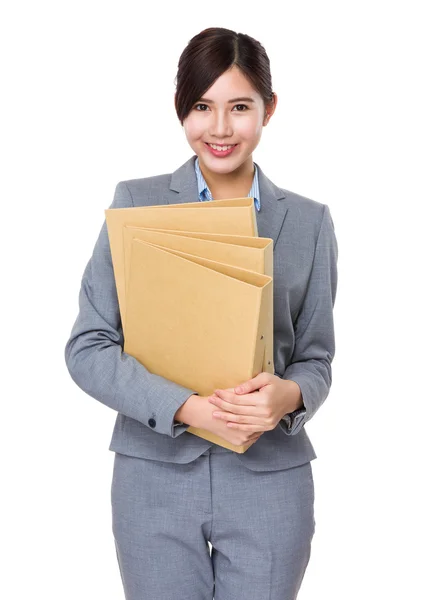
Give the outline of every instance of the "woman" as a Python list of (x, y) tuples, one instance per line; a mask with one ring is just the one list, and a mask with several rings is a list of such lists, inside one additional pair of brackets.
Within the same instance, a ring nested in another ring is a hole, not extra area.
[[(334, 354), (333, 309), (337, 284), (337, 244), (329, 207), (279, 187), (269, 180), (251, 157), (277, 106), (277, 95), (273, 93), (268, 57), (261, 44), (249, 36), (220, 28), (208, 28), (192, 38), (179, 59), (175, 100), (176, 111), (194, 155), (174, 173), (120, 182), (110, 208), (156, 205), (249, 196), (254, 198), (259, 236), (273, 238), (274, 346), (275, 375), (263, 372), (234, 388), (216, 391), (209, 398), (152, 373), (131, 356), (123, 352), (123, 337), (106, 224), (104, 224), (84, 273), (80, 293), (80, 311), (65, 349), (66, 364), (74, 381), (90, 395), (118, 412), (110, 446), (115, 455), (111, 494), (115, 547), (127, 600), (183, 599), (248, 600), (295, 600), (308, 564), (315, 527), (314, 492), (311, 464), (316, 455), (304, 427), (325, 400), (331, 385), (331, 364)], [(190, 425), (209, 430), (237, 445), (255, 441), (242, 455), (185, 432)]]

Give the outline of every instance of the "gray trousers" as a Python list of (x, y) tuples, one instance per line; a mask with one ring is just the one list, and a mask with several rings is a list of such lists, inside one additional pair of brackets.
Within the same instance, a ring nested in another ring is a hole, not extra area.
[(297, 467), (276, 471), (255, 472), (245, 468), (230, 450), (215, 445), (190, 463), (183, 464), (151, 460), (115, 453), (111, 492), (112, 524), (116, 552), (126, 600), (240, 600), (296, 600), (310, 557), (312, 540), (315, 530), (314, 507), (314, 486), (310, 461)]

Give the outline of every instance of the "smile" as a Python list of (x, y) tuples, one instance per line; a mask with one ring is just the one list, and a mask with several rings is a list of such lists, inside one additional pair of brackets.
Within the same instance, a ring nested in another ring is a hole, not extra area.
[(209, 143), (208, 145), (212, 148), (219, 151), (225, 151), (236, 146), (236, 144), (228, 145), (222, 145), (224, 146)]
[(228, 145), (219, 146), (219, 145), (207, 143), (205, 142), (206, 146), (213, 156), (220, 157), (218, 158), (223, 158), (230, 155), (238, 146), (238, 144)]

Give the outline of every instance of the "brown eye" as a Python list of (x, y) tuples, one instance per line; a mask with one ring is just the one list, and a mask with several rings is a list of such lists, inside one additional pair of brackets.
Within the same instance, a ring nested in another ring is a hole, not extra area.
[[(239, 104), (234, 107), (242, 107), (247, 110), (248, 110), (248, 107), (246, 105), (242, 104)], [(240, 110), (242, 111), (238, 111), (240, 112), (244, 112), (244, 110)]]
[[(195, 104), (195, 109), (197, 109), (199, 107), (205, 107), (206, 110), (207, 106), (206, 104), (197, 104), (196, 106)], [(199, 110), (199, 112), (202, 112), (202, 110)]]

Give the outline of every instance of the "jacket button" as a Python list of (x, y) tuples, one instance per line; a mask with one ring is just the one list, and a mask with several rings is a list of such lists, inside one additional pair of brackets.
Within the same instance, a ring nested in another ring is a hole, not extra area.
[(155, 428), (156, 424), (156, 423), (155, 419), (151, 418), (148, 421), (149, 426), (153, 428)]

